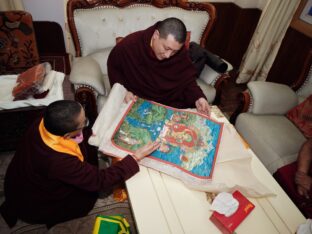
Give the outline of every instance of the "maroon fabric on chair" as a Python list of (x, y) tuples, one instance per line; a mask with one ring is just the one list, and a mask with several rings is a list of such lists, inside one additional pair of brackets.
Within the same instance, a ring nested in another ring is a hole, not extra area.
[(39, 93), (40, 86), (41, 86), (44, 79), (44, 77), (46, 73), (44, 64), (39, 64), (35, 66), (18, 75), (16, 86), (13, 89), (12, 94), (14, 97), (14, 101), (19, 100), (27, 99), (30, 96), (32, 96)]
[[(310, 199), (306, 199), (305, 197), (301, 196), (297, 193), (297, 190), (295, 182), (294, 183), (295, 174), (297, 170), (297, 161), (292, 163), (284, 166), (278, 169), (273, 175), (276, 180), (284, 190), (291, 199), (296, 205), (306, 218), (312, 218), (312, 193), (310, 190)], [(310, 173), (309, 171), (310, 176), (312, 175), (312, 171), (310, 167)]]
[(305, 136), (305, 137), (310, 138), (312, 137), (312, 95), (310, 95), (306, 100), (301, 103), (293, 108), (288, 112), (286, 116), (298, 127)]
[(0, 13), (0, 74), (14, 74), (19, 73), (39, 63), (39, 55), (33, 25), (32, 16), (28, 13), (24, 11), (4, 11)]

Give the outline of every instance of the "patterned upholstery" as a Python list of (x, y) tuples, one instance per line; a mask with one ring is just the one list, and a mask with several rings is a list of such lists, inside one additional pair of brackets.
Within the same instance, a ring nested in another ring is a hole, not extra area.
[(33, 24), (32, 17), (29, 13), (22, 11), (4, 11), (0, 13), (0, 74), (10, 74), (19, 73), (39, 63), (39, 57)]

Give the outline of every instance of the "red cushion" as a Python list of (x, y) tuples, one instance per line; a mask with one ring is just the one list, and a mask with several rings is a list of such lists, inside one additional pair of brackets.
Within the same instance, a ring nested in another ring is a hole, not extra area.
[(312, 95), (310, 95), (306, 100), (295, 107), (288, 112), (286, 116), (300, 129), (305, 136), (305, 137), (310, 138), (312, 137)]
[(27, 70), (19, 75), (17, 79), (17, 83), (15, 87), (13, 89), (12, 94), (14, 97), (14, 101), (16, 100), (20, 100), (28, 98), (28, 97), (38, 93), (40, 87), (43, 81), (45, 74), (45, 64), (43, 63), (35, 66)]

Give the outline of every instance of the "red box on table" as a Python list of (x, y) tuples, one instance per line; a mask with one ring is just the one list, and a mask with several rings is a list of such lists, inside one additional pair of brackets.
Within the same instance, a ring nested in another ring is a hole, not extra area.
[(238, 200), (239, 204), (239, 206), (236, 212), (232, 215), (228, 217), (215, 211), (213, 213), (210, 218), (211, 221), (219, 228), (222, 233), (227, 234), (232, 234), (237, 227), (250, 213), (254, 208), (254, 204), (250, 202), (247, 198), (238, 191), (236, 191), (232, 194), (234, 198)]

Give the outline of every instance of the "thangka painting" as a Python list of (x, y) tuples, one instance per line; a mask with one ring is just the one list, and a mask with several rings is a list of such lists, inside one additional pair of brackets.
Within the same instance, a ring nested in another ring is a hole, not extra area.
[(223, 124), (215, 121), (201, 114), (177, 109), (166, 106), (139, 98), (137, 98), (132, 104), (117, 127), (112, 138), (112, 143), (118, 148), (131, 153), (151, 141), (160, 141), (160, 147), (149, 156), (143, 159), (142, 162), (148, 162), (147, 166), (153, 167), (158, 170), (174, 168), (177, 174), (177, 170), (197, 178), (206, 179), (211, 179), (221, 137)]

